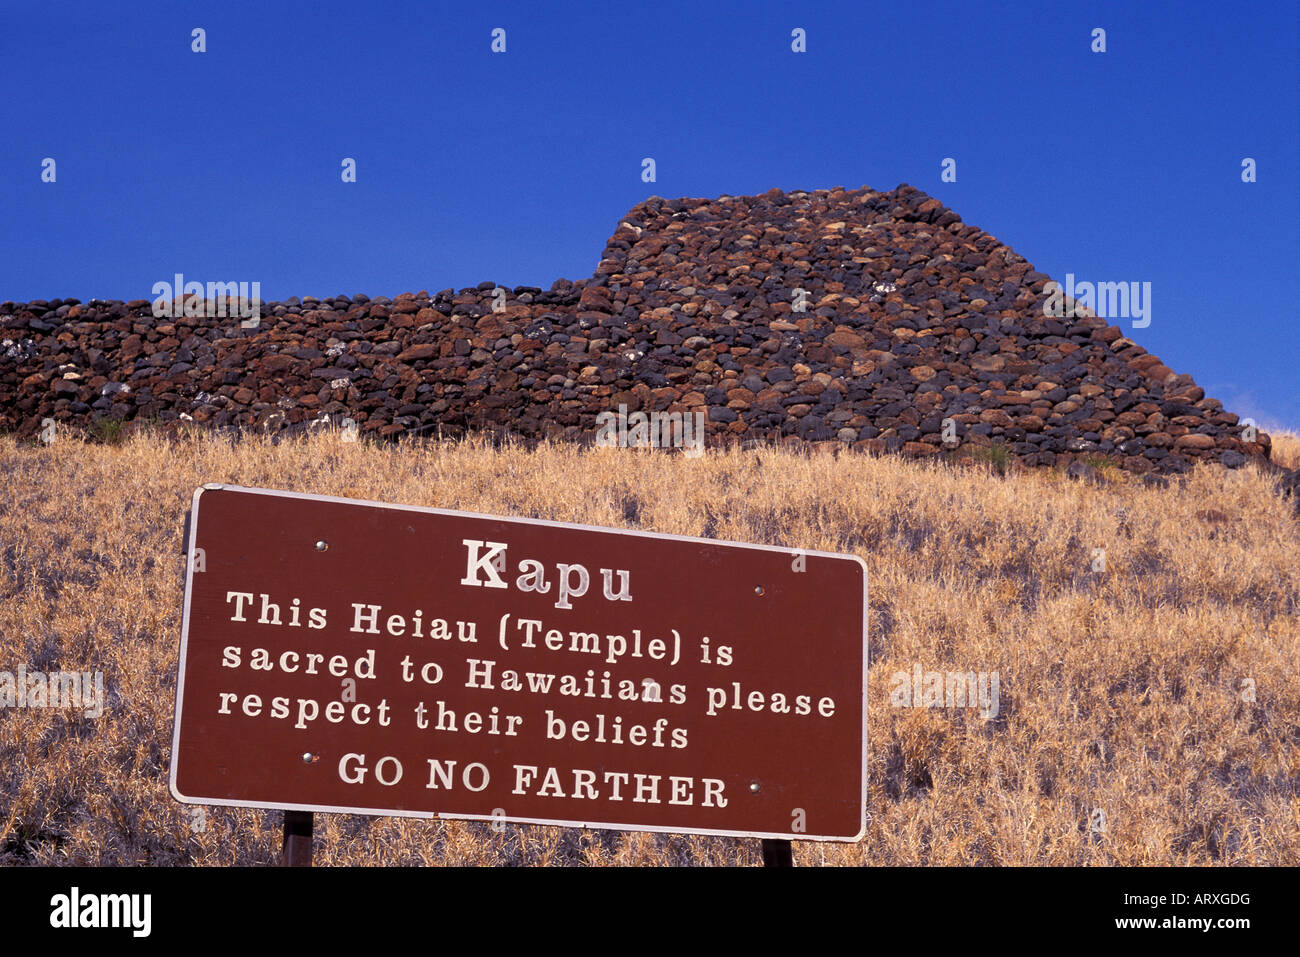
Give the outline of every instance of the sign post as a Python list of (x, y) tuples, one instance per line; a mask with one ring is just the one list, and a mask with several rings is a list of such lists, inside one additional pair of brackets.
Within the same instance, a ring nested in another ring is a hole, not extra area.
[(765, 867), (793, 867), (793, 851), (791, 842), (786, 840), (764, 839), (762, 843), (762, 851), (763, 863)]
[(313, 812), (308, 811), (286, 810), (284, 814), (282, 862), (283, 866), (310, 866), (312, 855), (312, 841), (314, 826)]
[(738, 836), (764, 839), (764, 862), (791, 864), (790, 840), (859, 841), (865, 830), (866, 569), (851, 556), (208, 484), (195, 492), (191, 514), (170, 787), (181, 802), (284, 809), (284, 863), (310, 864), (313, 812), (341, 812)]

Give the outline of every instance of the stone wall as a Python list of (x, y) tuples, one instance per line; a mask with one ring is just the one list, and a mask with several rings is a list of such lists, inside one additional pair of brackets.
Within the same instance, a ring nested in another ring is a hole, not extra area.
[(650, 199), (630, 210), (609, 240), (591, 278), (500, 290), (492, 281), (461, 290), (263, 302), (256, 329), (214, 314), (218, 303), (191, 297), (173, 318), (156, 318), (148, 300), (0, 303), (0, 427), (35, 436), (45, 419), (86, 428), (99, 419), (165, 422), (186, 418), (216, 426), (279, 429), (350, 418), (362, 435), (457, 434), (478, 429), (577, 439), (594, 435), (599, 412), (704, 409), (710, 445), (731, 441), (807, 443), (920, 457), (954, 448), (943, 436), (955, 434), (958, 457), (998, 443), (1029, 467), (1102, 457), (1131, 472), (1179, 472), (1200, 458), (1235, 467), (1270, 454), (1268, 435), (1244, 443), (1237, 417), (1102, 318), (1046, 316), (1047, 277), (1014, 251), (923, 193), (905, 184), (890, 192), (841, 189), (708, 199)]

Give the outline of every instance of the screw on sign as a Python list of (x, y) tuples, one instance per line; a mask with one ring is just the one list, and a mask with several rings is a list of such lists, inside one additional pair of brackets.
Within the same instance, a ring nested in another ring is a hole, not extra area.
[(196, 491), (187, 525), (187, 567), (170, 785), (180, 802), (285, 809), (286, 863), (309, 863), (313, 811), (340, 812), (757, 837), (768, 863), (790, 863), (790, 840), (858, 841), (865, 830), (866, 568), (858, 557), (208, 484)]

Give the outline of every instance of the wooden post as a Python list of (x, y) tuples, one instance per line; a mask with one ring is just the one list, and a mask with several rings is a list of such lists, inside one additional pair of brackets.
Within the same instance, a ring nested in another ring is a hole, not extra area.
[(762, 850), (763, 866), (768, 867), (794, 867), (791, 841), (776, 839), (762, 839)]
[(309, 811), (286, 810), (284, 814), (283, 837), (283, 852), (282, 866), (311, 866), (313, 829), (314, 825), (313, 813)]

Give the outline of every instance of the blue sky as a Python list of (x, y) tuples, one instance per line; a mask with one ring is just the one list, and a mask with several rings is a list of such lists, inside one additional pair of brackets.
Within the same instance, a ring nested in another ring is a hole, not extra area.
[[(798, 189), (917, 186), (1007, 243), (1056, 279), (1151, 282), (1151, 325), (1127, 334), (1237, 412), (1267, 424), (1300, 428), (1300, 329), (1292, 292), (1300, 260), (1300, 4), (1122, 3), (641, 3), (171, 2), (6, 4), (0, 13), (3, 143), (0, 147), (0, 299), (152, 298), (152, 285), (181, 271), (188, 279), (261, 281), (262, 299), (363, 292), (373, 296), (491, 282), (540, 285), (589, 275), (624, 211), (648, 196), (708, 196)], [(356, 158), (357, 183), (341, 182), (342, 158)], [(1257, 161), (1257, 183), (1241, 182), (1242, 158)], [(656, 159), (657, 182), (641, 182), (642, 158)], [(940, 181), (943, 158), (957, 160), (957, 182)], [(491, 53), (491, 32), (506, 29), (506, 53)], [(792, 29), (806, 30), (807, 53), (791, 51)], [(1106, 53), (1091, 52), (1093, 28), (1106, 29)], [(206, 30), (206, 53), (191, 52), (193, 28)], [(44, 158), (56, 160), (56, 182), (40, 181)]]

